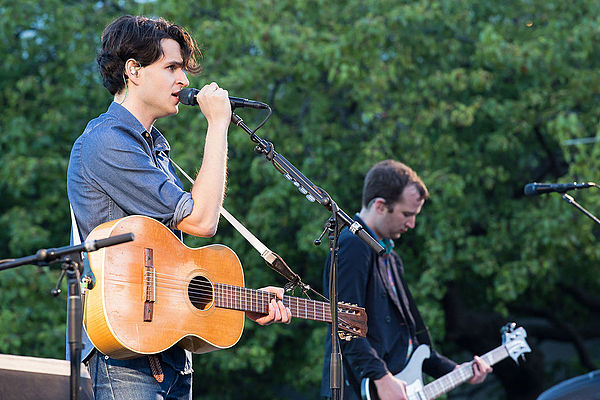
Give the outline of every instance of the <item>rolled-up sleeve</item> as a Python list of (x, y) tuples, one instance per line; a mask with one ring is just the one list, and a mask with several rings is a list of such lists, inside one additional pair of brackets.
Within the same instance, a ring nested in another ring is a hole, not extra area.
[(194, 202), (190, 193), (189, 192), (185, 192), (179, 201), (177, 205), (172, 219), (169, 226), (171, 228), (176, 228), (182, 220), (186, 217), (191, 214), (193, 207)]

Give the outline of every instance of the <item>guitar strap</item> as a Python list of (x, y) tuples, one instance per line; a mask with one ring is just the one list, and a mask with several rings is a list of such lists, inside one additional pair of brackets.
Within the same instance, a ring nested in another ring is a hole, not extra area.
[[(408, 311), (409, 317), (409, 321), (407, 322), (414, 324), (411, 328), (412, 333), (419, 344), (428, 344), (432, 349), (432, 345), (428, 330), (423, 320), (404, 278), (404, 272), (399, 257), (396, 255), (389, 257), (393, 260), (395, 276), (396, 281), (401, 285), (400, 291), (402, 299), (400, 299), (403, 311)], [(405, 305), (408, 304), (409, 310), (405, 310)]]
[[(310, 289), (310, 287), (302, 282), (299, 276), (292, 271), (282, 259), (265, 245), (240, 222), (222, 206), (220, 208), (220, 213), (246, 240), (252, 245), (271, 268), (285, 277), (290, 281), (288, 285), (285, 286), (286, 290), (290, 290), (299, 285), (304, 290)], [(193, 186), (194, 180), (171, 158), (169, 158), (171, 162), (186, 178)]]
[(414, 319), (415, 325), (415, 336), (419, 344), (425, 344), (430, 346), (430, 348), (433, 348), (431, 340), (428, 329), (424, 322), (413, 298), (407, 286), (406, 282), (402, 280), (402, 284), (407, 297), (409, 302), (410, 311)]
[[(71, 228), (71, 245), (77, 245), (82, 243), (80, 232), (78, 226), (71, 203), (69, 201), (71, 220), (72, 225)], [(91, 273), (91, 269), (89, 263), (87, 252), (83, 251), (82, 254), (83, 271), (82, 278), (87, 275)], [(82, 300), (85, 301), (85, 285), (82, 294)]]
[(79, 245), (81, 242), (81, 240), (77, 224), (71, 203), (69, 201), (71, 220), (72, 224), (71, 229), (71, 241), (72, 245)]
[(401, 262), (397, 256), (391, 254), (384, 256), (379, 256), (379, 260), (385, 259), (390, 265), (389, 271), (393, 276), (393, 281), (396, 282), (396, 300), (400, 309), (408, 326), (411, 337), (416, 337), (416, 322), (414, 318), (412, 310), (410, 307), (410, 298), (403, 281), (402, 266), (397, 264)]
[[(257, 250), (261, 256), (261, 257), (265, 258), (264, 255), (270, 251), (258, 238), (249, 231), (231, 214), (223, 207), (221, 205), (220, 212), (231, 225)], [(194, 180), (172, 159), (169, 159), (172, 163), (186, 178), (193, 186)]]

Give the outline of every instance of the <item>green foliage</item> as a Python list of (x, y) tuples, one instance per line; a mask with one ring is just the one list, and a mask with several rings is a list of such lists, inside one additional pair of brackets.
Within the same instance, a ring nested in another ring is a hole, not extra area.
[[(47, 0), (0, 4), (2, 26), (0, 80), (0, 153), (0, 259), (32, 254), (37, 248), (62, 246), (68, 242), (69, 222), (65, 177), (70, 146), (89, 120), (105, 110), (111, 99), (99, 80), (94, 60), (101, 31), (108, 22), (124, 13), (162, 16), (190, 29), (203, 50), (204, 74), (190, 79), (195, 88), (215, 80), (232, 94), (262, 100), (273, 106), (273, 116), (257, 134), (275, 143), (275, 148), (350, 214), (359, 209), (362, 178), (372, 163), (387, 158), (401, 159), (418, 171), (432, 193), (414, 230), (398, 244), (415, 294), (438, 343), (444, 341), (444, 311), (440, 303), (450, 282), (458, 285), (471, 309), (507, 315), (524, 304), (550, 312), (583, 330), (595, 314), (563, 294), (557, 286), (563, 283), (589, 293), (599, 293), (599, 232), (592, 222), (557, 196), (523, 198), (523, 183), (535, 181), (595, 181), (600, 167), (600, 141), (570, 146), (566, 140), (598, 136), (600, 69), (600, 4), (594, 0), (575, 3), (537, 0), (504, 2), (501, 7), (482, 0), (463, 2), (447, 0), (393, 1), (389, 0), (309, 1), (112, 1), (84, 2)], [(259, 327), (248, 322), (241, 342), (232, 349), (195, 357), (195, 393), (206, 398), (294, 398), (292, 392), (316, 399), (320, 378), (324, 325), (297, 320), (290, 326)], [(323, 206), (308, 203), (264, 158), (253, 153), (253, 144), (243, 131), (230, 127), (229, 182), (225, 206), (312, 286), (321, 290), (321, 270), (328, 249), (311, 245), (329, 216)], [(57, 301), (47, 296), (58, 274), (26, 267), (2, 273), (0, 288), (5, 306), (0, 313), (0, 352), (61, 358), (64, 351), (64, 294)], [(200, 166), (206, 122), (196, 109), (182, 109), (180, 115), (156, 123), (172, 143), (174, 159), (192, 175)], [(223, 221), (214, 240), (187, 238), (193, 247), (220, 241), (235, 250), (244, 264), (247, 286), (256, 288), (270, 284), (283, 284), (238, 233)], [(597, 215), (600, 209), (598, 192), (574, 193), (580, 203)], [(257, 126), (263, 116), (256, 111), (239, 111), (249, 127)]]

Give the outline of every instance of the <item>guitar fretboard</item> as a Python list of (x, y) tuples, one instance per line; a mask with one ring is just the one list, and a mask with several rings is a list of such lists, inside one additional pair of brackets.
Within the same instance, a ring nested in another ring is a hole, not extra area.
[[(454, 370), (431, 383), (424, 386), (423, 391), (425, 393), (426, 399), (434, 399), (451, 390), (463, 383), (467, 381), (473, 377), (472, 362), (470, 362)], [(501, 346), (485, 354), (481, 357), (487, 364), (491, 366), (495, 364), (509, 356), (507, 349), (503, 346)]]
[[(214, 283), (215, 295), (215, 305), (218, 307), (243, 311), (248, 311), (267, 314), (270, 301), (276, 297), (275, 293), (218, 283)], [(294, 318), (299, 318), (317, 321), (331, 322), (331, 315), (329, 303), (307, 299), (287, 296), (283, 295), (283, 304), (287, 307), (289, 307)]]

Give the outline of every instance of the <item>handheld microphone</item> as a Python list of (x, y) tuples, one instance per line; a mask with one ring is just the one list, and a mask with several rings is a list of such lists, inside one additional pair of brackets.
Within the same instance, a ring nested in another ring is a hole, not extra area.
[(529, 183), (524, 186), (524, 194), (528, 196), (539, 195), (553, 192), (564, 193), (569, 190), (582, 189), (596, 186), (595, 182), (579, 183), (574, 182), (572, 183), (558, 183), (554, 184), (540, 183)]
[[(270, 107), (266, 104), (261, 102), (241, 98), (229, 96), (230, 101), (232, 109), (239, 108), (246, 108), (267, 109)], [(196, 97), (200, 90), (193, 88), (184, 88), (179, 92), (178, 97), (181, 103), (185, 105), (196, 106), (198, 104)]]

